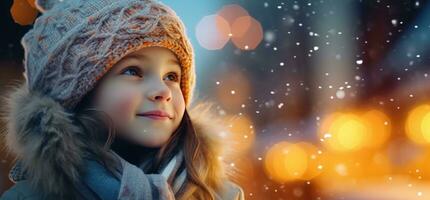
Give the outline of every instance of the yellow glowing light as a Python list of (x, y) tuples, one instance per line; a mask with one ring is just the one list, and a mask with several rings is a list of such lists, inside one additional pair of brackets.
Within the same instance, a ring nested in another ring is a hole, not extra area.
[(407, 118), (405, 128), (406, 133), (409, 138), (414, 142), (420, 144), (426, 144), (430, 143), (430, 105), (426, 104), (417, 107), (410, 111)]
[(392, 127), (391, 122), (387, 115), (380, 111), (376, 110), (370, 110), (362, 115), (363, 120), (365, 120), (371, 130), (370, 134), (367, 138), (368, 140), (364, 143), (368, 147), (379, 147), (384, 143), (386, 142), (389, 137), (390, 136)]
[(430, 112), (426, 113), (422, 120), (421, 126), (421, 130), (423, 134), (423, 136), (428, 142), (430, 139)]
[(359, 119), (349, 119), (344, 121), (344, 123), (340, 125), (339, 130), (337, 134), (338, 135), (337, 139), (340, 145), (346, 149), (354, 149), (358, 148), (361, 144), (364, 138), (364, 135), (366, 127), (364, 126), (362, 122), (359, 121)]
[(321, 152), (318, 148), (313, 145), (309, 143), (303, 142), (301, 142), (296, 144), (306, 151), (307, 157), (307, 167), (306, 172), (302, 175), (301, 179), (306, 180), (310, 180), (321, 174), (323, 170), (322, 159), (320, 152)]
[(367, 137), (370, 135), (369, 130), (367, 123), (358, 116), (354, 114), (344, 113), (335, 113), (327, 118), (323, 123), (322, 128), (320, 131), (320, 135), (324, 140), (323, 144), (327, 146), (329, 149), (337, 151), (355, 151), (360, 149), (363, 147)]
[(300, 179), (306, 172), (308, 165), (308, 155), (305, 149), (304, 149), (299, 145), (286, 142), (280, 142), (271, 147), (266, 154), (264, 162), (265, 171), (268, 176), (273, 180), (279, 183), (286, 183), (284, 182)]

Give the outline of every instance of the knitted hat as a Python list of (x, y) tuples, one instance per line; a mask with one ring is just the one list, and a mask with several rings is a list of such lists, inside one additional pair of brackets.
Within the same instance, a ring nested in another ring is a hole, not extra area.
[(100, 78), (118, 61), (127, 54), (145, 47), (156, 46), (168, 48), (176, 55), (181, 65), (182, 71), (180, 85), (186, 105), (190, 105), (195, 81), (195, 72), (192, 46), (187, 37), (183, 23), (173, 10), (161, 3), (154, 0), (36, 0), (36, 6), (43, 14), (37, 18), (32, 29), (24, 35), (21, 41), (25, 51), (25, 76), (29, 90), (38, 92), (53, 99), (67, 109), (72, 110), (95, 85)]

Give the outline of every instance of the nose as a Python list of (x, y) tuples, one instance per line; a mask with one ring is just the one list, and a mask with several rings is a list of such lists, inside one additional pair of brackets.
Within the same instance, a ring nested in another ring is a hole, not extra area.
[(172, 94), (170, 88), (161, 80), (157, 81), (150, 81), (153, 82), (149, 85), (148, 98), (152, 101), (165, 101), (167, 102), (171, 100), (172, 96)]

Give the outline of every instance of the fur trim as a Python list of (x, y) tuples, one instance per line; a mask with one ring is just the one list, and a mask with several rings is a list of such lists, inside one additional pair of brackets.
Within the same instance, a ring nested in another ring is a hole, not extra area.
[(220, 189), (227, 180), (231, 179), (235, 179), (239, 173), (234, 168), (230, 167), (228, 162), (234, 159), (238, 154), (234, 148), (235, 141), (224, 140), (226, 135), (232, 134), (228, 128), (228, 125), (234, 118), (220, 116), (214, 109), (214, 102), (200, 100), (202, 101), (195, 102), (188, 111), (189, 111), (190, 118), (196, 131), (202, 142), (202, 145), (212, 160), (217, 160), (209, 166), (214, 174), (208, 175), (211, 177), (215, 177), (219, 178), (210, 183), (210, 184), (216, 188)]
[(9, 152), (14, 153), (25, 173), (27, 177), (31, 177), (30, 182), (31, 186), (37, 191), (41, 191), (42, 195), (46, 195), (68, 199), (73, 198), (72, 189), (74, 184), (79, 180), (80, 168), (82, 160), (84, 141), (79, 139), (80, 129), (71, 122), (72, 114), (66, 112), (62, 106), (52, 99), (35, 92), (29, 92), (27, 85), (24, 84), (15, 88), (6, 100), (6, 120), (8, 129), (6, 135), (6, 146)]
[[(61, 199), (65, 199), (72, 195), (74, 184), (79, 181), (84, 154), (89, 144), (79, 127), (73, 124), (73, 114), (66, 112), (62, 106), (52, 99), (35, 92), (29, 92), (25, 84), (15, 88), (6, 100), (6, 121), (8, 128), (6, 135), (6, 146), (10, 152), (16, 155), (18, 161), (11, 173), (15, 170), (20, 171), (25, 171), (27, 177), (31, 177), (30, 182), (35, 189), (43, 194), (52, 194)], [(211, 172), (215, 173), (208, 176), (217, 178), (213, 180), (208, 180), (213, 187), (218, 188), (222, 187), (228, 177), (232, 177), (235, 173), (223, 160), (229, 160), (234, 154), (232, 142), (223, 140), (222, 135), (228, 132), (225, 120), (214, 112), (212, 103), (204, 101), (194, 103), (188, 110), (190, 118), (205, 151), (214, 163), (206, 167), (211, 167)], [(11, 181), (20, 181), (15, 179)]]

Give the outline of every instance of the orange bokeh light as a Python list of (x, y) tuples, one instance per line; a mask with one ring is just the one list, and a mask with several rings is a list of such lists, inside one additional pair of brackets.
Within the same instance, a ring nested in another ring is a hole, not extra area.
[(230, 26), (232, 26), (236, 19), (243, 16), (249, 16), (248, 12), (242, 7), (239, 5), (235, 4), (231, 4), (225, 6), (217, 12), (218, 15), (222, 17), (228, 22)]
[(27, 0), (28, 3), (31, 7), (36, 8), (35, 1), (37, 0)]
[(303, 142), (299, 142), (301, 143), (296, 143), (305, 150), (307, 154), (308, 162), (307, 168), (306, 172), (302, 175), (301, 179), (304, 180), (310, 180), (316, 177), (320, 174), (321, 174), (323, 170), (322, 166), (322, 158), (321, 153), (322, 153), (318, 148), (313, 145), (309, 143)]
[(314, 145), (304, 142), (295, 143), (291, 143), (283, 141), (276, 144), (271, 147), (266, 154), (264, 161), (264, 167), (265, 171), (269, 178), (279, 183), (284, 183), (289, 181), (302, 180), (310, 180), (322, 173), (321, 165), (321, 161), (322, 162), (319, 151)]
[(17, 23), (21, 25), (31, 25), (34, 21), (37, 16), (38, 12), (38, 10), (33, 7), (29, 3), (28, 1), (24, 0), (14, 0), (13, 4), (10, 10), (13, 20)]
[(387, 140), (391, 133), (391, 122), (387, 115), (380, 111), (372, 109), (363, 113), (354, 112), (344, 113), (339, 112), (330, 114), (325, 118), (319, 131), (319, 135), (322, 139), (323, 143), (328, 149), (340, 152), (348, 152), (361, 150), (364, 148), (380, 148)]
[(254, 18), (250, 16), (243, 16), (236, 19), (231, 28), (232, 35), (231, 39), (235, 46), (243, 50), (253, 50), (259, 45), (263, 38), (263, 30), (261, 25), (259, 21), (258, 21)]
[(320, 137), (325, 139), (324, 140), (323, 144), (329, 149), (336, 151), (341, 151), (345, 152), (350, 151), (355, 151), (361, 149), (365, 141), (365, 137), (369, 135), (367, 127), (364, 121), (354, 114), (346, 113), (335, 113), (326, 118), (320, 131)]
[(230, 117), (229, 120), (228, 126), (230, 130), (230, 134), (227, 136), (228, 140), (234, 142), (234, 149), (236, 153), (246, 153), (246, 151), (250, 149), (254, 143), (255, 137), (255, 135), (252, 121), (247, 117), (243, 115), (239, 116)]
[(370, 110), (362, 115), (362, 117), (366, 122), (370, 128), (371, 130), (371, 135), (367, 137), (368, 139), (365, 144), (368, 147), (379, 147), (385, 143), (388, 139), (391, 133), (392, 127), (391, 122), (388, 116), (384, 113), (380, 111), (376, 110)]
[(214, 15), (205, 16), (205, 17), (201, 19), (196, 28), (196, 36), (198, 41), (201, 46), (209, 50), (215, 50), (222, 49), (231, 38), (234, 45), (243, 50), (253, 50), (259, 45), (263, 38), (263, 30), (260, 22), (248, 14), (246, 10), (240, 6), (235, 4), (231, 4), (223, 7)]
[(410, 139), (414, 142), (418, 144), (429, 144), (430, 142), (430, 105), (428, 104), (425, 104), (418, 106), (410, 111), (407, 118), (405, 126), (405, 130), (408, 137)]

